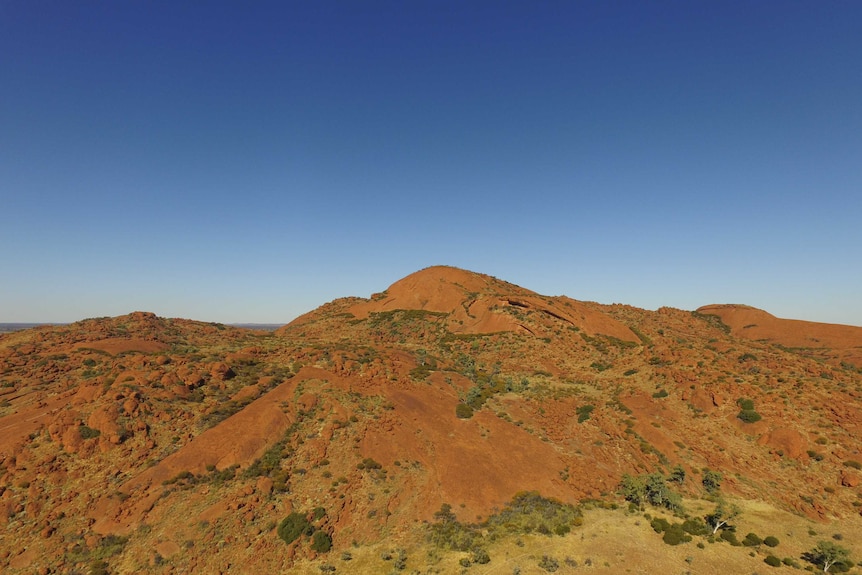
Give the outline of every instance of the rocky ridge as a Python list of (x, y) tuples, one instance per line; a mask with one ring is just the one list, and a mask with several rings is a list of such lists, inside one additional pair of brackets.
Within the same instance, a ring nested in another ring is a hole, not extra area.
[[(445, 502), (454, 505), (461, 520), (475, 521), (502, 508), (516, 493), (527, 490), (571, 504), (586, 500), (615, 500), (622, 475), (685, 468), (684, 495), (701, 497), (700, 477), (705, 469), (721, 471), (728, 495), (762, 501), (818, 521), (839, 521), (858, 514), (862, 412), (862, 328), (782, 320), (745, 306), (706, 306), (694, 312), (665, 308), (655, 311), (541, 295), (485, 275), (439, 266), (416, 272), (370, 298), (337, 299), (272, 333), (136, 313), (0, 335), (0, 525), (0, 570), (74, 573), (96, 560), (121, 573), (217, 572), (252, 563), (258, 571), (279, 571), (318, 555), (299, 541), (287, 546), (274, 534), (277, 523), (294, 510), (323, 509), (319, 525), (337, 549), (416, 537)], [(759, 420), (740, 419), (740, 399), (752, 401)]]

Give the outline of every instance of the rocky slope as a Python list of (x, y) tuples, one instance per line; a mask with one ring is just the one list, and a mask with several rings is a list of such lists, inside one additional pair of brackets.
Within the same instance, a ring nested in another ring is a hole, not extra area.
[[(721, 471), (726, 496), (755, 500), (819, 521), (845, 521), (859, 513), (862, 436), (862, 328), (782, 320), (745, 306), (707, 306), (695, 312), (666, 308), (652, 311), (543, 296), (492, 277), (447, 267), (432, 267), (410, 275), (370, 298), (346, 298), (331, 302), (272, 333), (136, 313), (0, 335), (0, 571), (71, 573), (100, 569), (118, 573), (281, 572), (294, 565), (326, 559), (304, 537), (286, 546), (275, 527), (293, 511), (307, 512), (338, 553), (383, 541), (420, 541), (442, 504), (451, 504), (461, 522), (478, 521), (501, 510), (518, 492), (533, 491), (569, 504), (591, 499), (618, 503), (620, 477), (681, 467), (687, 474), (679, 489), (685, 497), (702, 498), (704, 469)], [(750, 400), (758, 417), (741, 416), (740, 399)]]

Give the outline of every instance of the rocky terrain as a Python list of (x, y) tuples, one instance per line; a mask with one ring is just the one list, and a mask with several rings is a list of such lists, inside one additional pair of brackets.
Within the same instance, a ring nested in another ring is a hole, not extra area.
[[(0, 334), (0, 571), (7, 573), (219, 573), (344, 572), (348, 573), (549, 572), (551, 565), (538, 566), (548, 545), (579, 546), (588, 532), (618, 554), (591, 565), (595, 572), (630, 572), (685, 571), (692, 556), (665, 545), (620, 486), (624, 479), (654, 473), (670, 478), (685, 507), (652, 510), (652, 515), (703, 517), (726, 498), (744, 509), (737, 522), (768, 516), (796, 526), (792, 537), (782, 525), (775, 533), (798, 545), (784, 556), (803, 562), (808, 543), (799, 533), (831, 533), (855, 554), (862, 550), (848, 534), (860, 533), (862, 463), (862, 328), (781, 319), (742, 305), (709, 305), (694, 311), (665, 308), (654, 311), (544, 296), (492, 277), (449, 267), (432, 267), (408, 276), (372, 297), (337, 299), (273, 332), (161, 317), (145, 312)], [(524, 517), (549, 501), (570, 513), (558, 535), (515, 531), (514, 508)], [(731, 545), (689, 545), (709, 564), (762, 565), (767, 548), (737, 550)], [(468, 549), (435, 536), (443, 526), (480, 525), (485, 538)], [(633, 556), (628, 544), (643, 536), (659, 563), (639, 563), (635, 557), (652, 557), (646, 546)], [(560, 573), (586, 567), (583, 561), (559, 559)], [(526, 512), (515, 504), (525, 492), (536, 492)], [(290, 517), (303, 524), (292, 540)], [(710, 488), (709, 477), (720, 477), (720, 487)], [(491, 553), (487, 564), (476, 549)]]

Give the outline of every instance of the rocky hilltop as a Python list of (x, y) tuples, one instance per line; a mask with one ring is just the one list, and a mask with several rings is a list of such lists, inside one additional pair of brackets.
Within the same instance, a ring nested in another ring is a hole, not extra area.
[[(652, 473), (676, 477), (675, 491), (696, 506), (715, 499), (704, 478), (721, 475), (721, 497), (754, 502), (817, 524), (858, 525), (862, 438), (862, 328), (784, 320), (747, 306), (709, 305), (694, 312), (668, 308), (653, 311), (544, 296), (486, 275), (440, 266), (414, 273), (369, 298), (344, 298), (326, 304), (272, 333), (137, 313), (0, 334), (0, 571), (7, 573), (184, 573), (326, 571), (381, 573), (398, 570), (397, 559), (369, 558), (384, 545), (413, 551), (401, 563), (417, 573), (450, 572), (443, 554), (459, 546), (432, 544), (433, 525), (479, 524), (512, 508), (512, 500), (527, 491), (567, 508), (624, 506), (622, 480)], [(285, 534), (290, 516), (309, 522), (293, 540)]]

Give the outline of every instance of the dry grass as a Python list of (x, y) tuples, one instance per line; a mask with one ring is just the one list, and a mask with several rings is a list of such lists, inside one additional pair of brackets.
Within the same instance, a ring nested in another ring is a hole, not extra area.
[[(850, 549), (852, 558), (862, 559), (862, 520), (857, 516), (828, 523), (820, 523), (777, 509), (766, 503), (755, 501), (733, 501), (742, 508), (742, 515), (735, 523), (739, 540), (751, 531), (763, 538), (771, 534), (781, 541), (777, 547), (735, 547), (725, 542), (709, 543), (705, 538), (695, 537), (691, 542), (675, 546), (665, 544), (643, 515), (622, 510), (592, 509), (585, 511), (584, 524), (565, 537), (548, 537), (537, 535), (506, 538), (488, 547), (492, 562), (485, 565), (473, 565), (465, 570), (458, 562), (462, 557), (470, 557), (468, 553), (436, 551), (420, 541), (394, 543), (388, 542), (351, 549), (352, 560), (347, 562), (340, 560), (340, 552), (334, 552), (328, 557), (296, 566), (294, 572), (303, 575), (320, 574), (320, 565), (325, 562), (335, 566), (338, 572), (365, 575), (381, 575), (394, 573), (392, 562), (381, 559), (382, 553), (400, 546), (408, 550), (407, 568), (403, 573), (439, 574), (464, 573), (471, 575), (510, 575), (519, 567), (521, 575), (543, 575), (548, 572), (538, 566), (544, 555), (555, 558), (559, 564), (558, 574), (589, 572), (597, 575), (626, 573), (650, 575), (661, 573), (729, 573), (740, 574), (773, 572), (763, 561), (770, 553), (780, 558), (790, 557), (807, 567), (800, 555), (837, 532), (842, 535), (841, 545)], [(712, 504), (704, 501), (686, 501), (687, 508), (700, 514), (712, 510)], [(791, 567), (781, 566), (775, 573), (792, 572)], [(850, 573), (860, 573), (855, 567)]]

